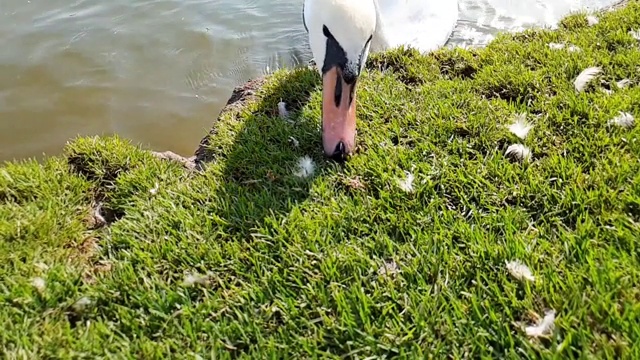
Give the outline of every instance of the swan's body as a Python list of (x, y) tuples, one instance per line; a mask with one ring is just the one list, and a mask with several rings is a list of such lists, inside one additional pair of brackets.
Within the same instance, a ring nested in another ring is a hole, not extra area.
[(370, 52), (376, 52), (403, 45), (415, 48), (423, 52), (431, 51), (443, 45), (449, 37), (458, 19), (458, 7), (457, 0), (305, 0), (303, 7), (303, 24), (309, 35), (309, 42), (317, 67), (323, 78), (323, 143), (325, 154), (333, 157), (342, 158), (351, 153), (355, 146), (356, 120), (355, 114), (356, 83)]
[(372, 51), (380, 51), (404, 45), (415, 48), (422, 52), (429, 52), (442, 46), (449, 38), (458, 20), (459, 13), (457, 0), (377, 0), (382, 25), (378, 28), (374, 39), (383, 39), (387, 41), (380, 41), (378, 46), (372, 46)]

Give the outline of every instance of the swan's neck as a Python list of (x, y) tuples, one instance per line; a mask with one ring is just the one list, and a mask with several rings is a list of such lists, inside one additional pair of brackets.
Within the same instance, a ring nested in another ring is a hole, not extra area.
[(387, 35), (386, 29), (379, 5), (378, 0), (372, 0), (374, 1), (376, 16), (376, 29), (375, 34), (372, 40), (371, 49), (372, 52), (382, 51), (390, 47), (390, 42)]

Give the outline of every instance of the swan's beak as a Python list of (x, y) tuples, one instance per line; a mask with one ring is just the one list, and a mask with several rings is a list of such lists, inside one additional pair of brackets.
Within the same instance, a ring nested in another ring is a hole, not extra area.
[(353, 153), (355, 147), (356, 127), (356, 82), (349, 84), (344, 81), (342, 74), (342, 70), (335, 66), (323, 74), (322, 126), (322, 136), (324, 151), (326, 155), (337, 160), (344, 160)]

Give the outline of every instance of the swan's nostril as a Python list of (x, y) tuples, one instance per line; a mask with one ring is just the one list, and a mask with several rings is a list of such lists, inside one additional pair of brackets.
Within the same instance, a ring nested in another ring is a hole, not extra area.
[(339, 161), (344, 161), (346, 158), (347, 153), (345, 143), (341, 141), (336, 145), (336, 147), (331, 157), (333, 159)]

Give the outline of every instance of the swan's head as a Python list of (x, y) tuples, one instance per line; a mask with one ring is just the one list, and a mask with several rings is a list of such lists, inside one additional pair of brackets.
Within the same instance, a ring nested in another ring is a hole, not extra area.
[(356, 127), (356, 85), (365, 64), (376, 27), (376, 8), (374, 0), (307, 0), (305, 7), (305, 22), (309, 35), (309, 42), (318, 69), (321, 74), (323, 86), (322, 95), (322, 138), (325, 155), (342, 160), (352, 153), (355, 147)]

